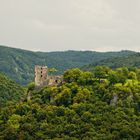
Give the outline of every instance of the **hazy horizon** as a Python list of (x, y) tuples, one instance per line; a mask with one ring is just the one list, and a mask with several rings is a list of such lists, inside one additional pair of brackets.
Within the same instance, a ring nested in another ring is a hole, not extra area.
[(104, 0), (70, 0), (40, 0), (42, 1), (34, 0), (26, 0), (22, 1), (16, 0), (0, 0), (0, 31), (0, 45), (2, 45), (34, 51), (48, 52), (55, 51), (60, 51), (75, 50), (84, 51), (82, 50), (103, 52), (114, 51), (128, 50), (140, 52), (140, 43), (139, 39), (140, 33), (140, 18), (139, 14), (140, 10), (140, 1), (136, 0), (135, 1), (127, 0), (119, 0), (115, 1), (109, 0), (104, 1)]
[(116, 52), (127, 51), (138, 52), (140, 51), (128, 50), (130, 49), (126, 50), (122, 49), (123, 50), (110, 51), (111, 50), (107, 51), (103, 51), (89, 50), (75, 50), (77, 49), (73, 50), (75, 49), (71, 50), (72, 49), (66, 50), (58, 50), (54, 51), (56, 50), (50, 51), (46, 51), (40, 50), (42, 51), (38, 50), (33, 50), (21, 48), (10, 46), (2, 45), (0, 45), (0, 47), (3, 46), (1, 47), (6, 47), (14, 49), (19, 49), (28, 51), (37, 52), (44, 52), (42, 53), (47, 52), (61, 52), (74, 51), (78, 51), (85, 52), (83, 51), (87, 52), (85, 51), (98, 52), (102, 53), (107, 52)]

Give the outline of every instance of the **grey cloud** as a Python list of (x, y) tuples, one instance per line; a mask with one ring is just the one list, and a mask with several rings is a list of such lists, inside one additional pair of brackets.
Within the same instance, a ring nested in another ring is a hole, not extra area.
[(0, 0), (0, 44), (2, 44), (25, 49), (34, 50), (48, 51), (67, 50), (82, 50), (115, 51), (125, 49), (140, 51), (140, 43), (139, 39), (140, 33), (140, 1), (136, 0), (132, 1), (132, 0), (82, 0), (30, 0)]

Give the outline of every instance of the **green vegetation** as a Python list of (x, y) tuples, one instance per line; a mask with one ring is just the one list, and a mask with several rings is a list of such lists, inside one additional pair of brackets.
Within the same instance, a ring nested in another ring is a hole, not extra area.
[(20, 86), (13, 81), (8, 78), (4, 75), (0, 73), (0, 108), (6, 105), (7, 104), (9, 104), (7, 103), (11, 101), (14, 102), (19, 102), (19, 101), (24, 94), (25, 92), (25, 90)]
[(50, 52), (46, 53), (40, 52), (35, 52), (27, 51), (19, 49), (10, 48), (8, 47), (0, 46), (0, 72), (2, 72), (18, 83), (23, 85), (27, 85), (29, 82), (33, 81), (34, 77), (34, 66), (37, 65), (46, 65), (50, 68), (55, 68), (59, 71), (55, 74), (63, 74), (63, 73), (66, 69), (79, 67), (77, 68), (79, 68), (92, 62), (98, 62), (105, 59), (116, 57), (121, 57), (131, 55), (136, 53), (134, 52), (129, 51), (113, 52), (101, 53), (97, 52), (87, 51), (75, 51), (55, 52)]
[(29, 85), (28, 94), (31, 98), (20, 103), (15, 105), (12, 104), (0, 110), (0, 139), (11, 140), (17, 140), (15, 139), (24, 140), (82, 140), (140, 140), (140, 70), (135, 68), (129, 69), (125, 67), (114, 70), (104, 66), (105, 67), (98, 66), (91, 72), (84, 72), (78, 69), (79, 68), (68, 70), (64, 73), (64, 82), (61, 86), (55, 87), (45, 87), (39, 91), (35, 90), (33, 82)]
[(106, 59), (103, 60), (98, 62), (94, 62), (86, 66), (83, 66), (83, 69), (86, 70), (90, 71), (94, 69), (95, 67), (99, 65), (100, 66), (106, 66), (110, 67), (114, 69), (115, 68), (123, 67), (127, 67), (131, 68), (135, 67), (139, 68), (140, 66), (140, 53), (137, 53), (135, 54), (123, 57), (110, 58)]

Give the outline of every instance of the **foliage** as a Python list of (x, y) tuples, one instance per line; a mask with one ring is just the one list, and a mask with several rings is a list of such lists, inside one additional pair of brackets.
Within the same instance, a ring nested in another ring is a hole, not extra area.
[[(77, 140), (81, 139), (86, 140), (119, 140), (130, 139), (139, 140), (140, 138), (140, 87), (139, 70), (137, 69), (130, 70), (126, 67), (113, 70), (107, 67), (97, 67), (94, 71), (90, 72), (84, 72), (76, 68), (76, 69), (67, 70), (64, 74), (64, 81), (62, 85), (57, 87), (55, 86), (52, 87), (48, 86), (41, 89), (37, 90), (30, 88), (30, 92), (32, 96), (30, 101), (26, 100), (15, 105), (12, 104), (0, 110), (0, 139), (11, 140), (19, 139), (24, 140), (28, 139), (35, 140), (44, 140), (48, 139), (59, 140)], [(99, 70), (99, 73), (96, 71)]]
[(27, 93), (28, 92), (31, 90), (31, 91), (35, 89), (35, 84), (36, 83), (33, 82), (29, 83), (27, 87), (28, 89)]
[(137, 54), (133, 54), (120, 57), (115, 57), (109, 58), (96, 62), (97, 61), (92, 61), (91, 64), (89, 64), (85, 66), (83, 66), (83, 70), (86, 70), (91, 71), (97, 66), (107, 66), (113, 68), (113, 69), (121, 67), (129, 67), (127, 68), (132, 69), (139, 68), (140, 66), (140, 53), (135, 53)]
[(19, 85), (15, 83), (15, 82), (11, 80), (3, 74), (0, 73), (0, 109), (2, 106), (6, 106), (4, 105), (9, 104), (7, 103), (11, 101), (13, 102), (17, 102), (21, 99), (25, 92), (25, 89), (24, 89)]
[(50, 68), (52, 69), (49, 69), (49, 73), (56, 73), (57, 71), (58, 70), (54, 68)]

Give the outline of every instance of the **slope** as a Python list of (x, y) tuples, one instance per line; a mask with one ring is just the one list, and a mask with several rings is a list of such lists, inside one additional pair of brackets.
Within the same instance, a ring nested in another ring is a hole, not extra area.
[(140, 66), (140, 53), (135, 53), (137, 54), (129, 55), (131, 56), (121, 57), (111, 58), (103, 60), (98, 62), (94, 62), (86, 66), (83, 66), (82, 69), (91, 71), (92, 70), (97, 66), (107, 66), (114, 69), (115, 68), (126, 67), (130, 67), (128, 68), (134, 67), (139, 68)]
[[(84, 72), (77, 69), (68, 70), (64, 74), (65, 83), (57, 87), (45, 87), (39, 91), (33, 89), (29, 92), (33, 94), (29, 101), (25, 100), (21, 103), (17, 104), (14, 106), (9, 106), (0, 110), (0, 140), (20, 140), (18, 139), (26, 140), (140, 140), (140, 80), (139, 75), (137, 78), (137, 72), (129, 70), (123, 69), (125, 68), (120, 68), (120, 71), (116, 70), (108, 69), (107, 71), (103, 69), (100, 71), (102, 75), (97, 75), (96, 72)], [(102, 82), (99, 80), (100, 76), (105, 79)]]
[(15, 102), (19, 102), (19, 101), (24, 94), (25, 90), (24, 92), (24, 89), (13, 81), (11, 80), (3, 74), (0, 73), (0, 107), (4, 106), (10, 101)]
[(17, 82), (23, 85), (25, 85), (30, 82), (33, 81), (34, 77), (34, 66), (37, 65), (46, 65), (50, 68), (54, 67), (55, 68), (59, 71), (58, 72), (57, 74), (61, 74), (67, 69), (77, 67), (81, 67), (85, 65), (89, 64), (92, 62), (98, 62), (102, 60), (110, 58), (117, 57), (127, 56), (136, 53), (134, 52), (129, 51), (113, 52), (109, 52), (103, 53), (99, 52), (87, 51), (74, 51), (54, 52), (36, 52), (28, 51), (20, 49), (11, 48), (3, 46), (0, 46), (0, 72), (2, 72), (4, 73)]

